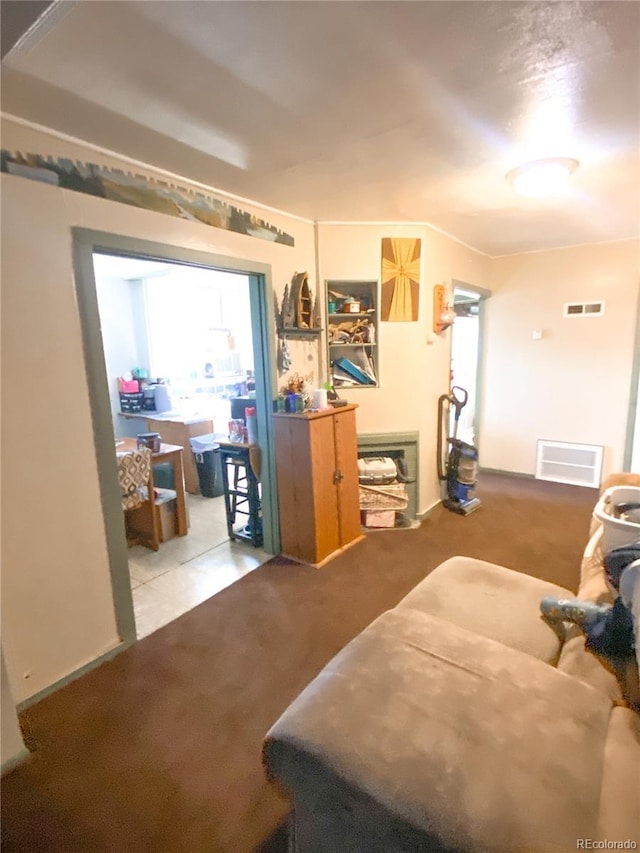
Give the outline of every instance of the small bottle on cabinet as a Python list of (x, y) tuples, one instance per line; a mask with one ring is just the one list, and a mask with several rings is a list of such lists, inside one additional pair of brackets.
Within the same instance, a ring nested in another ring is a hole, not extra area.
[(257, 444), (257, 420), (255, 407), (247, 407), (245, 411), (247, 434), (247, 440), (249, 444)]

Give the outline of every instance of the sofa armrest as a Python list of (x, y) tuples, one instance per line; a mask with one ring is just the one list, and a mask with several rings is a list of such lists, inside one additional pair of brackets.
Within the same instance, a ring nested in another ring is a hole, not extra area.
[(616, 486), (636, 486), (640, 487), (640, 474), (628, 472), (615, 472), (607, 477), (600, 487), (600, 495), (609, 488)]
[(599, 814), (599, 823), (598, 836), (602, 839), (615, 839), (635, 841), (636, 847), (640, 846), (640, 717), (628, 708), (613, 708), (605, 747), (603, 776)]

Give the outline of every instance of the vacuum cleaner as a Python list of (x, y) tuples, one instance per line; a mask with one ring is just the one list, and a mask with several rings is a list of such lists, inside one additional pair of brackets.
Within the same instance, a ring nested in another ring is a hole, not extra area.
[[(438, 402), (438, 440), (437, 457), (438, 475), (443, 491), (443, 505), (452, 512), (466, 516), (481, 506), (480, 500), (474, 496), (476, 484), (478, 463), (478, 451), (474, 446), (457, 438), (458, 426), (461, 413), (468, 400), (467, 391), (459, 386), (452, 386), (449, 394), (440, 395)], [(453, 426), (453, 435), (444, 440), (445, 431), (449, 432), (452, 408), (454, 413)]]

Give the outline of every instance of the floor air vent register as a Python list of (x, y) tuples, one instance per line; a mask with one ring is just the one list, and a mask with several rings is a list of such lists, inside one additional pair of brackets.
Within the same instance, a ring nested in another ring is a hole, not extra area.
[(599, 487), (601, 480), (602, 461), (604, 448), (601, 446), (542, 440), (538, 440), (537, 444), (536, 479), (595, 488)]

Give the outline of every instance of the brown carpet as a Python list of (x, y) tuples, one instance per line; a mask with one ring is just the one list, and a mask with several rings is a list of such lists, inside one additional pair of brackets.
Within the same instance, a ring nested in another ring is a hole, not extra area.
[(483, 507), (466, 519), (437, 508), (418, 530), (376, 532), (319, 571), (276, 558), (164, 628), (26, 711), (20, 719), (32, 756), (2, 780), (2, 833), (4, 850), (67, 853), (205, 853), (241, 853), (245, 851), (284, 852), (287, 802), (264, 778), (260, 758), (262, 736), (290, 702), (334, 654), (385, 609), (390, 608), (441, 561), (457, 553), (487, 559), (575, 589), (596, 492), (592, 490), (484, 473), (478, 487)]

